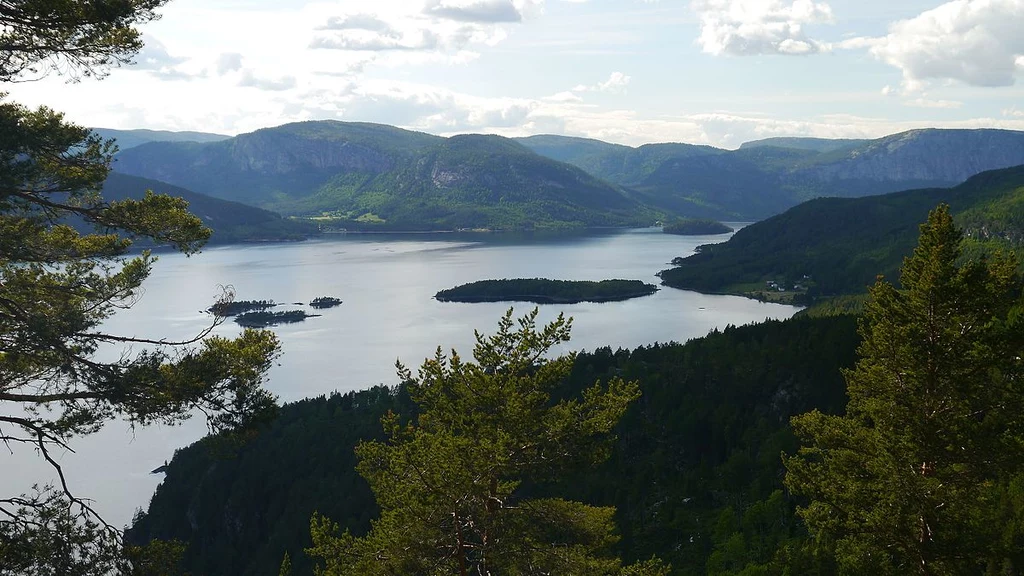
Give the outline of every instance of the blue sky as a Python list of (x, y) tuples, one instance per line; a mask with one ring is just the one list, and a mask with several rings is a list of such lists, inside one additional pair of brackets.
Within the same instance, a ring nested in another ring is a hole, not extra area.
[(68, 84), (56, 77), (11, 86), (13, 100), (64, 110), (72, 120), (91, 126), (205, 131), (234, 134), (297, 120), (324, 119), (381, 122), (439, 134), (486, 132), (513, 136), (548, 133), (593, 137), (632, 145), (660, 141), (702, 143), (731, 148), (749, 140), (772, 136), (875, 137), (916, 127), (1024, 127), (1024, 0), (885, 1), (865, 0), (397, 0), (306, 2), (299, 0), (173, 0), (162, 10), (163, 18), (144, 27), (147, 46), (134, 66), (115, 70), (104, 80)]

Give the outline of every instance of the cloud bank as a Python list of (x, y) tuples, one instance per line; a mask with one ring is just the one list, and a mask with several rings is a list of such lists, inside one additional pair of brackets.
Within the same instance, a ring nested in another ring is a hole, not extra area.
[(922, 13), (916, 17), (891, 23), (887, 36), (873, 38), (856, 38), (843, 43), (844, 48), (867, 48), (872, 55), (902, 72), (904, 90), (912, 92), (925, 88), (930, 81), (951, 80), (978, 87), (997, 87), (1013, 85), (1024, 66), (1024, 0), (954, 0)]
[(834, 22), (832, 10), (828, 3), (809, 0), (693, 0), (690, 7), (700, 18), (700, 35), (697, 40), (703, 51), (708, 54), (742, 56), (769, 54), (792, 55), (804, 55), (817, 53), (828, 49), (826, 44), (807, 36), (803, 27), (812, 24), (825, 24)]

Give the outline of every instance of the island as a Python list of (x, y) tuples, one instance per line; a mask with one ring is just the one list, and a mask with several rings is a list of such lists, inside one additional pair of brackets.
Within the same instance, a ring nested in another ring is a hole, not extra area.
[(276, 302), (272, 300), (243, 300), (239, 301), (231, 301), (219, 302), (210, 307), (206, 311), (217, 316), (227, 317), (236, 316), (250, 312), (263, 312), (270, 308), (277, 306)]
[(310, 317), (319, 316), (300, 310), (294, 310), (290, 311), (276, 312), (263, 311), (249, 312), (235, 316), (235, 322), (243, 327), (252, 328), (264, 328), (280, 324), (301, 322)]
[(523, 279), (484, 280), (462, 285), (438, 292), (434, 298), (439, 301), (468, 303), (517, 301), (544, 304), (572, 304), (584, 302), (603, 302), (620, 301), (650, 295), (658, 291), (658, 287), (638, 280), (568, 281), (567, 280), (534, 279)]
[(694, 219), (684, 218), (668, 222), (663, 225), (663, 232), (670, 234), (681, 235), (715, 235), (729, 233), (734, 231), (732, 228), (718, 221), (707, 219)]
[(324, 309), (336, 307), (342, 304), (342, 300), (337, 298), (324, 296), (315, 298), (308, 304), (315, 309)]

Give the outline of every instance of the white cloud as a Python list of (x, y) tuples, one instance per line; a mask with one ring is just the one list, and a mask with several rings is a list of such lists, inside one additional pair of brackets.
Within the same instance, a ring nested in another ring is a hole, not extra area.
[(572, 91), (563, 91), (547, 97), (544, 97), (543, 100), (553, 102), (581, 102), (584, 100)]
[(243, 69), (238, 85), (244, 87), (251, 87), (271, 91), (281, 91), (291, 89), (297, 87), (297, 79), (293, 76), (283, 76), (275, 78), (257, 76), (251, 69)]
[(429, 15), (458, 21), (484, 23), (520, 22), (523, 17), (519, 10), (511, 0), (432, 0), (424, 7), (424, 12)]
[(223, 53), (218, 58), (216, 65), (217, 74), (222, 75), (242, 69), (242, 55), (238, 53)]
[(841, 45), (848, 48), (868, 48), (875, 57), (901, 70), (904, 90), (910, 92), (922, 90), (933, 80), (953, 80), (974, 86), (991, 87), (1013, 85), (1024, 60), (1024, 0), (953, 0), (917, 16), (891, 24), (887, 36), (877, 38), (857, 38), (845, 41)]
[(621, 72), (616, 71), (611, 73), (608, 79), (604, 81), (592, 86), (581, 84), (573, 88), (571, 92), (602, 92), (619, 93), (624, 91), (631, 81), (631, 76), (626, 75)]
[(765, 54), (800, 55), (812, 54), (829, 49), (826, 44), (807, 36), (804, 29), (807, 24), (833, 23), (832, 10), (828, 3), (809, 0), (692, 0), (691, 7), (700, 18), (701, 31), (698, 41), (704, 52), (714, 55), (730, 55), (741, 56)]
[(963, 103), (959, 101), (936, 99), (930, 99), (926, 97), (920, 97), (904, 101), (905, 105), (914, 107), (940, 109), (956, 109), (962, 107)]
[(613, 72), (610, 76), (608, 80), (599, 84), (597, 87), (598, 90), (604, 92), (618, 92), (624, 90), (626, 86), (630, 83), (631, 77), (619, 72)]
[(473, 55), (472, 46), (494, 46), (506, 39), (508, 35), (505, 26), (519, 23), (538, 11), (544, 0), (379, 0), (372, 5), (361, 5), (359, 11), (332, 15), (318, 28), (308, 47), (319, 49), (397, 54), (406, 53), (403, 63), (415, 61), (408, 53), (431, 53), (435, 55), (460, 55), (455, 61), (465, 61), (466, 57)]
[(190, 58), (171, 55), (165, 45), (157, 39), (152, 37), (147, 37), (143, 47), (133, 60), (130, 69), (146, 72), (155, 77), (167, 80), (193, 80), (206, 77), (206, 69), (196, 69), (194, 65), (190, 66)]

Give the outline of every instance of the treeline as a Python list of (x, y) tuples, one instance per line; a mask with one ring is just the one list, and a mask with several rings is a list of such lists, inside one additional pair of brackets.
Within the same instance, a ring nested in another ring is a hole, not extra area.
[[(675, 574), (702, 574), (714, 564), (724, 572), (771, 562), (777, 544), (802, 535), (791, 501), (782, 495), (782, 452), (796, 449), (788, 418), (814, 408), (835, 414), (845, 403), (841, 370), (853, 364), (858, 338), (853, 317), (807, 318), (723, 330), (689, 343), (645, 346), (634, 351), (603, 349), (579, 355), (562, 393), (574, 397), (597, 379), (607, 380), (614, 376), (640, 380), (643, 394), (617, 426), (618, 441), (609, 460), (596, 469), (530, 490), (599, 505), (617, 505), (622, 538), (618, 547), (627, 562), (656, 555), (673, 565)], [(189, 544), (182, 564), (193, 574), (276, 575), (285, 551), (290, 554), (294, 575), (311, 574), (311, 563), (302, 551), (310, 545), (309, 521), (316, 510), (357, 534), (365, 533), (378, 511), (368, 486), (355, 470), (354, 446), (360, 439), (383, 438), (380, 417), (390, 410), (409, 418), (415, 406), (403, 390), (378, 387), (371, 390), (306, 400), (284, 406), (277, 421), (242, 446), (221, 438), (209, 438), (177, 452), (146, 513), (140, 513), (127, 535), (131, 542), (177, 538)]]
[(515, 301), (539, 303), (566, 303), (618, 301), (652, 294), (658, 291), (657, 286), (636, 280), (571, 281), (543, 279), (518, 279), (484, 280), (466, 284), (438, 292), (435, 296), (437, 300), (447, 302), (492, 302)]

